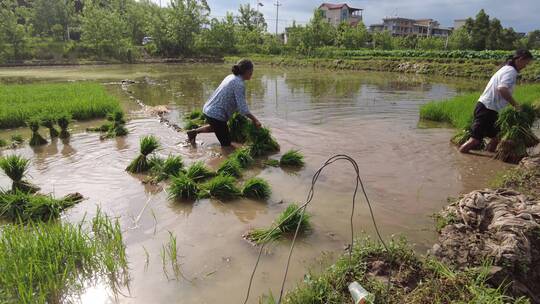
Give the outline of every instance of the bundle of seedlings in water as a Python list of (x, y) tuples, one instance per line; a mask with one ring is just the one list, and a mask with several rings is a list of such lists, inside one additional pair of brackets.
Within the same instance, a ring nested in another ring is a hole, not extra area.
[(29, 166), (30, 162), (29, 160), (17, 155), (10, 155), (0, 159), (0, 167), (3, 171), (12, 181), (12, 192), (16, 192), (18, 191), (26, 193), (35, 193), (41, 189), (39, 187), (23, 179), (27, 173)]
[(252, 178), (245, 182), (242, 192), (242, 195), (249, 198), (257, 200), (264, 200), (269, 198), (271, 194), (271, 188), (267, 181), (263, 179), (259, 178)]
[(44, 138), (39, 134), (40, 120), (36, 118), (31, 118), (27, 123), (32, 132), (31, 138), (29, 142), (30, 147), (31, 146), (38, 146), (42, 145), (47, 144), (47, 140)]
[(8, 144), (6, 140), (2, 139), (0, 139), (0, 148), (3, 148), (7, 146)]
[(250, 127), (249, 137), (250, 143), (249, 148), (252, 156), (255, 157), (266, 155), (272, 153), (278, 152), (280, 149), (280, 147), (276, 140), (272, 137), (269, 129), (262, 127), (257, 129), (254, 125)]
[(180, 174), (180, 175), (172, 178), (171, 183), (167, 191), (170, 199), (185, 200), (196, 200), (199, 195), (199, 187), (195, 181), (188, 177), (184, 174)]
[(166, 159), (156, 158), (160, 160), (150, 159), (150, 166), (151, 182), (156, 183), (169, 179), (169, 178), (179, 176), (182, 172), (184, 165), (182, 158), (179, 156), (175, 156), (169, 155)]
[(49, 134), (51, 139), (55, 138), (59, 136), (59, 133), (57, 129), (55, 128), (56, 120), (52, 115), (46, 115), (48, 114), (41, 116), (41, 125), (49, 129)]
[(305, 163), (304, 162), (304, 156), (297, 150), (290, 150), (283, 155), (282, 156), (280, 160), (280, 164), (281, 166), (290, 167), (303, 167)]
[(228, 159), (224, 161), (218, 169), (217, 172), (218, 174), (226, 176), (239, 177), (241, 177), (242, 173), (242, 167), (237, 159), (233, 158), (228, 158)]
[(71, 121), (71, 115), (67, 113), (63, 113), (58, 116), (57, 121), (58, 124), (61, 129), (61, 130), (59, 134), (59, 138), (64, 139), (69, 138), (70, 136), (70, 134), (68, 130), (69, 124)]
[(525, 104), (521, 106), (521, 111), (518, 111), (513, 108), (509, 107), (500, 112), (497, 124), (501, 131), (500, 134), (501, 140), (497, 148), (495, 158), (506, 162), (517, 163), (523, 158), (528, 156), (528, 149), (536, 146), (540, 141), (533, 132), (531, 128), (536, 118), (536, 114), (534, 108), (529, 105)]
[(124, 127), (126, 122), (124, 118), (124, 114), (122, 111), (118, 110), (107, 115), (107, 119), (110, 123), (110, 126), (106, 133), (104, 137), (107, 138), (113, 138), (119, 136), (124, 136), (128, 134), (128, 130)]
[(185, 124), (183, 129), (190, 130), (196, 129), (202, 126), (206, 123), (206, 120), (204, 115), (202, 111), (198, 110), (196, 110), (191, 112), (184, 115)]
[(143, 137), (140, 141), (140, 152), (139, 156), (130, 163), (130, 165), (125, 170), (131, 173), (140, 173), (147, 172), (151, 168), (150, 164), (148, 160), (148, 155), (152, 153), (160, 147), (158, 139), (153, 135)]
[(0, 192), (0, 216), (12, 220), (21, 220), (25, 222), (32, 220), (47, 221), (58, 218), (61, 212), (70, 207), (73, 206), (82, 200), (82, 196), (69, 195), (62, 199), (56, 199), (49, 195), (44, 195), (28, 193), (17, 190), (16, 191), (4, 192)]
[(228, 122), (229, 131), (230, 131), (231, 140), (234, 142), (243, 143), (247, 141), (249, 137), (249, 133), (251, 122), (244, 116), (238, 113), (234, 113)]
[(254, 229), (248, 232), (244, 237), (248, 240), (258, 245), (275, 241), (287, 234), (294, 234), (299, 224), (299, 232), (305, 232), (309, 230), (311, 226), (310, 223), (310, 216), (307, 212), (302, 216), (302, 210), (295, 204), (290, 204), (279, 216), (270, 228), (266, 229)]
[(11, 138), (12, 144), (16, 145), (20, 145), (20, 144), (24, 143), (24, 139), (22, 135), (18, 134), (14, 134), (16, 135), (12, 135)]
[(460, 146), (467, 142), (470, 138), (472, 134), (471, 133), (469, 129), (466, 129), (459, 131), (452, 137), (451, 142), (456, 145), (459, 146)]
[(280, 165), (280, 161), (275, 159), (269, 159), (264, 162), (265, 166), (275, 167), (279, 167)]
[(216, 173), (209, 169), (202, 161), (198, 161), (191, 165), (186, 171), (186, 176), (197, 183), (213, 177), (216, 176)]
[(223, 200), (230, 200), (241, 196), (241, 191), (235, 186), (236, 178), (229, 176), (218, 175), (203, 185), (199, 196), (202, 198), (206, 198), (210, 197)]
[(244, 147), (237, 150), (233, 153), (231, 154), (229, 158), (232, 159), (236, 160), (243, 169), (247, 168), (248, 167), (253, 164), (254, 160), (252, 156), (249, 148)]

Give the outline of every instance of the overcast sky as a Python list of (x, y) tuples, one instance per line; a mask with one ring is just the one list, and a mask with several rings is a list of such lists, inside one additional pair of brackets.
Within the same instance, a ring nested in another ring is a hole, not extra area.
[[(442, 26), (453, 26), (453, 19), (461, 19), (471, 16), (475, 16), (480, 9), (484, 8), (488, 14), (501, 20), (504, 27), (512, 27), (519, 32), (526, 32), (536, 29), (540, 29), (540, 0), (404, 0), (354, 0), (346, 2), (351, 6), (364, 9), (364, 22), (368, 25), (375, 23), (380, 23), (385, 16), (396, 16), (411, 18), (432, 18), (438, 20)], [(311, 18), (314, 9), (324, 2), (337, 3), (344, 3), (337, 1), (289, 0), (280, 0), (279, 21), (279, 31), (282, 31), (284, 27), (290, 25), (295, 20), (300, 24), (304, 24)], [(227, 11), (237, 11), (239, 5), (249, 3), (254, 7), (257, 0), (207, 0), (210, 7), (212, 16), (224, 16)], [(265, 5), (259, 9), (267, 20), (269, 31), (275, 31), (276, 7), (274, 6), (275, 0), (259, 0)], [(168, 0), (161, 0), (163, 5)]]

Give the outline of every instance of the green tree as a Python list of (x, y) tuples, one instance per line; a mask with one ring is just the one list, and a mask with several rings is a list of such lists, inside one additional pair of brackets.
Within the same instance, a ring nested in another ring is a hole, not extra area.
[(463, 50), (472, 49), (472, 39), (470, 35), (465, 27), (463, 27), (453, 31), (449, 38), (449, 47), (450, 49), (459, 50)]
[(242, 29), (250, 31), (256, 30), (260, 32), (263, 32), (267, 30), (267, 24), (263, 15), (263, 14), (257, 11), (250, 6), (250, 3), (245, 5), (240, 5), (239, 9), (238, 22), (239, 25)]
[(526, 40), (525, 47), (529, 49), (540, 49), (540, 30), (534, 30), (536, 31), (529, 32), (526, 38)]
[(472, 42), (472, 47), (476, 50), (482, 50), (486, 49), (488, 36), (490, 29), (490, 21), (488, 16), (482, 8), (477, 15), (471, 30)]
[(441, 50), (445, 49), (446, 39), (444, 39), (436, 37), (426, 37), (418, 39), (417, 46), (418, 49), (427, 50)]
[(75, 2), (72, 0), (34, 0), (32, 4), (32, 23), (35, 34), (42, 36), (51, 36), (57, 40), (67, 40), (69, 39), (68, 35), (70, 26), (75, 17)]
[(202, 30), (196, 39), (196, 48), (199, 53), (216, 55), (236, 53), (235, 23), (234, 18), (231, 14), (227, 14), (227, 16), (221, 21), (215, 18), (210, 21), (210, 27)]
[(5, 54), (1, 57), (16, 59), (24, 59), (28, 40), (30, 36), (29, 32), (31, 31), (27, 23), (28, 17), (28, 11), (26, 7), (20, 7), (15, 0), (3, 0), (0, 3), (0, 30), (0, 39), (2, 40), (4, 47), (2, 52)]
[(390, 32), (388, 31), (382, 31), (380, 32), (376, 32), (372, 34), (372, 43), (374, 48), (378, 49), (389, 50), (393, 49), (393, 38)]
[(337, 34), (336, 43), (339, 46), (344, 47), (348, 49), (356, 49), (364, 47), (369, 38), (369, 34), (364, 24), (360, 21), (355, 27), (343, 22), (339, 26), (337, 30)]
[(500, 22), (497, 18), (495, 18), (490, 21), (489, 32), (489, 34), (486, 40), (486, 49), (494, 50), (503, 49), (504, 49), (503, 32), (503, 28)]

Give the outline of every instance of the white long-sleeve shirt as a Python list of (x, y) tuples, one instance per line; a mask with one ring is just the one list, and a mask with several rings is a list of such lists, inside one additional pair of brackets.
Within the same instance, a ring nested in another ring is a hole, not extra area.
[(203, 113), (207, 116), (222, 121), (228, 121), (233, 113), (238, 112), (243, 115), (246, 115), (250, 113), (248, 107), (245, 97), (245, 86), (244, 81), (241, 76), (236, 76), (232, 74), (225, 78), (205, 104), (203, 108)]

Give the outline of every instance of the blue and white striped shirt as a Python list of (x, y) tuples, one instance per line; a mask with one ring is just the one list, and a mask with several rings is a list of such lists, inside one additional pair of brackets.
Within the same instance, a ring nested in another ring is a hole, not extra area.
[(225, 78), (206, 103), (203, 108), (203, 113), (208, 117), (225, 122), (229, 120), (233, 113), (238, 112), (243, 115), (246, 115), (250, 113), (245, 98), (245, 86), (244, 81), (241, 76), (236, 76), (232, 74)]

